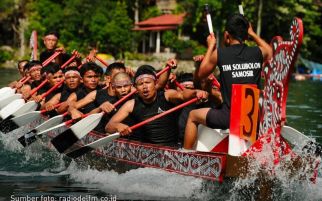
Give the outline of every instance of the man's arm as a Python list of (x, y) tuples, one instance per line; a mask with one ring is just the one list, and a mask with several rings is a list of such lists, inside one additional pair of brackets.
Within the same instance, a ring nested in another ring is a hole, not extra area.
[(206, 53), (201, 63), (200, 67), (196, 69), (195, 76), (196, 76), (201, 79), (205, 78), (213, 71), (217, 64), (217, 54), (216, 43), (216, 39), (213, 33), (211, 33), (207, 38), (208, 48)]
[(204, 100), (208, 98), (208, 93), (204, 91), (196, 89), (195, 90), (189, 89), (185, 89), (182, 91), (178, 91), (170, 89), (165, 92), (165, 96), (166, 100), (175, 104), (177, 104), (181, 102), (189, 100), (196, 97), (199, 99), (200, 99)]
[(78, 109), (83, 107), (94, 101), (96, 97), (97, 91), (98, 90), (95, 90), (93, 91), (88, 94), (83, 98), (80, 100), (79, 100), (72, 105), (75, 109)]
[(50, 100), (46, 102), (42, 105), (42, 109), (45, 109), (46, 107), (47, 111), (48, 111), (52, 109), (54, 105), (58, 104), (61, 96), (61, 93), (57, 93), (57, 94), (53, 96)]
[(248, 32), (249, 36), (253, 38), (253, 39), (259, 47), (262, 53), (264, 62), (266, 60), (272, 59), (271, 58), (273, 54), (273, 51), (271, 46), (267, 43), (259, 36), (254, 32), (251, 24), (249, 24)]
[(119, 110), (110, 120), (106, 126), (105, 128), (106, 132), (111, 133), (120, 132), (121, 135), (127, 135), (131, 133), (132, 132), (128, 125), (126, 125), (122, 123), (121, 122), (126, 119), (133, 110), (134, 104), (134, 99), (127, 101)]
[[(171, 71), (172, 70), (169, 70), (160, 75), (160, 78), (159, 76), (157, 84), (156, 86), (157, 90), (159, 90), (165, 88), (166, 85), (168, 81)], [(170, 66), (171, 69), (175, 69), (177, 66), (177, 61), (174, 59), (169, 59), (166, 64), (166, 66)]]

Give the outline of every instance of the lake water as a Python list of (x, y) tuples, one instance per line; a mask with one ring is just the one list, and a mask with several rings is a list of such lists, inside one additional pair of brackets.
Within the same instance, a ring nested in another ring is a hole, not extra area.
[[(222, 184), (205, 182), (203, 180), (149, 168), (141, 168), (129, 171), (123, 174), (119, 174), (113, 171), (99, 171), (95, 169), (80, 167), (71, 161), (35, 143), (27, 149), (22, 149), (16, 138), (26, 131), (22, 128), (12, 133), (0, 135), (0, 201), (17, 200), (56, 200), (80, 200), (84, 201), (101, 200), (173, 200), (256, 200), (253, 195), (257, 187), (252, 186), (253, 180), (240, 179), (236, 181), (226, 181)], [(287, 124), (322, 143), (322, 82), (315, 82), (311, 81), (297, 82), (292, 81), (290, 85), (287, 112)], [(279, 186), (272, 192), (272, 200), (322, 200), (322, 177), (320, 168), (319, 175), (316, 183), (293, 181), (285, 180), (282, 176), (278, 178)], [(0, 69), (0, 87), (17, 78), (16, 71)]]

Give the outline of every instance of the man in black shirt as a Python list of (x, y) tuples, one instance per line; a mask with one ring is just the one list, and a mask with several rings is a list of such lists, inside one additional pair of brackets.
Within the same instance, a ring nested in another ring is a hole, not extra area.
[[(187, 149), (192, 149), (197, 138), (197, 128), (198, 124), (202, 124), (212, 128), (218, 128), (225, 129), (229, 128), (230, 122), (230, 108), (232, 84), (255, 84), (259, 87), (261, 70), (263, 61), (272, 57), (272, 50), (270, 46), (255, 33), (246, 18), (238, 13), (230, 17), (227, 21), (224, 36), (224, 41), (227, 47), (216, 49), (216, 39), (212, 33), (207, 37), (208, 49), (199, 69), (197, 69), (195, 75), (201, 79), (207, 77), (214, 69), (218, 65), (220, 70), (221, 92), (223, 100), (222, 106), (219, 109), (205, 108), (194, 110), (190, 112), (185, 131), (184, 148)], [(243, 42), (247, 39), (248, 35), (259, 45), (255, 47), (249, 47)]]
[[(62, 65), (72, 56), (66, 53), (65, 54), (65, 49), (62, 47), (57, 47), (59, 36), (60, 35), (56, 32), (52, 31), (53, 32), (47, 32), (43, 38), (44, 43), (46, 50), (40, 53), (40, 61), (43, 62), (46, 60), (56, 52), (54, 51), (60, 51), (62, 52), (53, 62), (60, 64), (58, 65)], [(76, 54), (76, 62), (78, 63), (74, 63), (70, 64), (70, 66), (73, 65), (77, 65), (77, 66), (81, 64), (80, 56), (78, 52), (75, 50), (71, 53)]]

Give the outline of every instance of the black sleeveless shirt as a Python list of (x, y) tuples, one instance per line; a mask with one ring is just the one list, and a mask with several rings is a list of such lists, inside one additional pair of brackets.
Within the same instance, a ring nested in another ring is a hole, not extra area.
[[(75, 92), (77, 97), (77, 101), (78, 101), (84, 98), (89, 92), (84, 88), (86, 87), (82, 86), (81, 87), (80, 86), (76, 92)], [(90, 103), (79, 109), (83, 114), (89, 113), (91, 111), (96, 108), (95, 104), (93, 103), (94, 102)]]
[(217, 64), (220, 70), (221, 91), (223, 98), (223, 104), (230, 108), (232, 88), (232, 84), (256, 84), (259, 89), (260, 85), (260, 82), (263, 59), (261, 51), (257, 46), (253, 47), (249, 47), (244, 44), (238, 44), (227, 47), (218, 49), (218, 60)]
[(65, 87), (61, 93), (61, 96), (59, 102), (63, 102), (67, 100), (72, 93), (76, 91), (74, 90), (72, 90), (67, 87)]
[[(107, 91), (106, 89), (100, 89), (98, 91), (97, 89), (95, 100), (93, 101), (93, 105), (94, 103), (95, 107), (98, 107), (103, 103), (107, 101), (113, 104), (117, 101), (117, 97), (115, 96), (110, 96)], [(113, 115), (115, 114), (115, 111), (108, 114), (104, 114), (99, 123), (94, 129), (94, 130), (98, 132), (105, 133), (105, 126), (108, 122), (112, 116)]]
[[(177, 113), (172, 113), (153, 121), (147, 124), (140, 129), (140, 132), (143, 132), (142, 137), (144, 142), (166, 145), (176, 145), (178, 136), (177, 123)], [(149, 104), (144, 103), (142, 99), (138, 96), (135, 97), (135, 102), (133, 110), (131, 116), (136, 123), (138, 123), (158, 114), (170, 109), (174, 107), (174, 105), (166, 100), (164, 93), (164, 91), (159, 91), (161, 92), (157, 92), (157, 96), (155, 101), (153, 103)]]

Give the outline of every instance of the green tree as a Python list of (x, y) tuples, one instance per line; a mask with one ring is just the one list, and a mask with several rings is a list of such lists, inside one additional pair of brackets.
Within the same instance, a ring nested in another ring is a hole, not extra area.
[(132, 20), (128, 17), (125, 2), (117, 2), (116, 7), (111, 12), (111, 20), (106, 24), (104, 28), (105, 28), (108, 36), (107, 43), (108, 41), (108, 47), (114, 49), (118, 53), (119, 53), (122, 58), (124, 57), (124, 51), (133, 49), (132, 46), (132, 30), (133, 24)]

